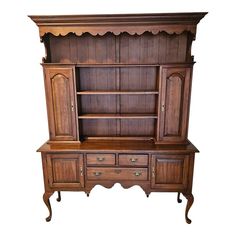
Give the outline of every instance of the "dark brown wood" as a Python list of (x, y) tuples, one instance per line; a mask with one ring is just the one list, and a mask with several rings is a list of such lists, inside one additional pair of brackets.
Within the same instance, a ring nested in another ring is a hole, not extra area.
[(119, 154), (119, 160), (118, 158), (119, 165), (124, 166), (147, 166), (148, 164), (148, 155), (146, 154), (140, 154), (136, 155), (132, 154)]
[(152, 114), (84, 114), (86, 115), (81, 115), (77, 117), (80, 119), (153, 119), (157, 118), (157, 116)]
[(76, 121), (76, 103), (74, 93), (74, 87), (73, 68), (62, 67), (58, 68), (50, 68), (44, 67), (45, 77), (45, 83), (47, 103), (48, 115), (49, 126), (50, 138), (53, 140), (76, 140), (77, 136)]
[(152, 158), (152, 187), (155, 188), (166, 188), (166, 189), (170, 188), (178, 190), (185, 190), (187, 187), (188, 182), (188, 178), (189, 156), (185, 155), (175, 155), (171, 154), (173, 155), (153, 155)]
[(192, 221), (188, 218), (188, 213), (194, 201), (194, 198), (192, 194), (184, 194), (185, 198), (186, 196), (187, 202), (185, 213), (185, 219), (188, 224), (191, 224)]
[[(47, 142), (40, 147), (37, 151), (44, 153), (59, 153), (64, 151), (66, 153), (84, 153), (88, 152), (103, 153), (111, 153), (111, 151), (117, 151), (120, 153), (142, 153), (162, 154), (193, 154), (200, 151), (190, 142), (186, 144), (156, 144), (151, 140), (129, 140), (128, 142), (125, 140), (109, 140), (111, 139), (103, 140), (95, 140), (86, 140), (81, 143), (75, 142)], [(195, 157), (192, 155), (190, 161)]]
[(185, 218), (187, 223), (192, 223), (187, 214), (193, 203), (192, 186), (195, 153), (199, 151), (187, 140), (193, 61), (191, 50), (192, 42), (195, 38), (197, 24), (206, 13), (172, 13), (150, 14), (49, 16), (29, 16), (38, 25), (41, 39), (44, 44), (46, 55), (43, 60), (50, 139), (38, 151), (42, 153), (42, 159), (45, 191), (43, 199), (49, 211), (49, 216), (45, 219), (50, 222), (52, 215), (52, 211), (49, 199), (54, 192), (58, 192), (57, 201), (61, 201), (61, 191), (84, 191), (88, 196), (92, 189), (99, 184), (109, 189), (116, 183), (120, 183), (122, 187), (129, 188), (135, 185), (140, 186), (148, 197), (151, 192), (177, 192), (177, 201), (181, 202), (180, 196), (181, 192), (187, 199)]
[(111, 68), (116, 67), (114, 68), (131, 67), (155, 67), (160, 65), (156, 64), (148, 64), (126, 63), (98, 63), (94, 64), (90, 63), (80, 63), (75, 65), (78, 67), (85, 68)]
[(95, 141), (102, 140), (117, 140), (121, 141), (124, 140), (129, 141), (140, 140), (144, 140), (148, 141), (149, 140), (153, 140), (153, 137), (151, 136), (121, 136), (123, 137), (119, 136), (105, 136), (93, 137), (89, 136), (91, 137), (84, 137), (84, 141), (87, 140), (97, 140)]
[(179, 203), (183, 202), (182, 201), (180, 197), (180, 192), (178, 192), (177, 197), (177, 202)]
[(148, 172), (147, 168), (122, 168), (102, 167), (88, 167), (87, 170), (87, 176), (88, 180), (110, 180), (114, 181), (121, 180), (138, 181), (143, 180), (147, 180)]
[(82, 35), (83, 33), (88, 32), (95, 36), (99, 34), (99, 35), (103, 35), (111, 31), (114, 35), (118, 35), (122, 32), (127, 32), (132, 35), (136, 34), (140, 35), (147, 31), (157, 34), (160, 32), (164, 31), (170, 34), (176, 33), (178, 34), (185, 31), (189, 31), (195, 35), (196, 31), (196, 26), (199, 21), (208, 13), (204, 12), (194, 12), (192, 13), (176, 13), (142, 14), (118, 14), (108, 15), (110, 14), (102, 15), (68, 15), (60, 16), (56, 15), (52, 16), (28, 16), (39, 26), (40, 32), (40, 36), (43, 37), (47, 33), (51, 33), (57, 36), (62, 35), (64, 36), (71, 32), (74, 32), (78, 36)]
[(76, 93), (79, 95), (124, 95), (122, 94), (127, 95), (148, 95), (157, 94), (160, 92), (156, 91), (81, 91)]
[(48, 178), (49, 186), (52, 188), (56, 187), (63, 188), (71, 187), (72, 188), (79, 188), (84, 187), (84, 177), (83, 156), (80, 154), (63, 154), (60, 153), (56, 154), (47, 154), (46, 159), (47, 157), (47, 166)]
[(56, 200), (59, 202), (61, 201), (61, 193), (62, 192), (58, 191), (58, 196)]
[(101, 153), (97, 154), (89, 154), (85, 155), (87, 156), (87, 163), (88, 167), (89, 165), (93, 166), (94, 164), (94, 166), (99, 165), (99, 166), (108, 165), (115, 165), (116, 160), (115, 159), (115, 154), (104, 154)]
[(188, 117), (189, 113), (188, 111), (189, 107), (191, 82), (191, 68), (180, 67), (176, 68), (169, 68), (161, 67), (160, 77), (161, 79), (160, 87), (161, 91), (161, 96), (159, 100), (159, 140), (169, 142), (182, 142), (186, 140), (187, 134)]
[(52, 211), (50, 201), (49, 199), (53, 193), (54, 192), (45, 192), (43, 196), (44, 203), (45, 203), (47, 207), (49, 212), (49, 216), (47, 218), (46, 216), (46, 220), (47, 222), (51, 221), (52, 213)]

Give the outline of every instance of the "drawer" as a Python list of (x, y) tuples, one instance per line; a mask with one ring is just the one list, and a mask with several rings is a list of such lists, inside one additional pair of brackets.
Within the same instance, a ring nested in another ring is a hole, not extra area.
[(114, 168), (108, 167), (106, 168), (87, 168), (87, 179), (90, 180), (147, 180), (147, 168)]
[(130, 154), (119, 154), (119, 165), (128, 166), (147, 166), (148, 164), (148, 155), (146, 154), (136, 154), (138, 155)]
[(87, 165), (115, 165), (115, 154), (87, 154)]

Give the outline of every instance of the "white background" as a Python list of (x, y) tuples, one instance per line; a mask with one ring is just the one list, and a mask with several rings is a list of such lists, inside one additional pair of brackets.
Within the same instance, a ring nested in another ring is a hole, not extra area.
[[(235, 142), (235, 109), (236, 93), (235, 60), (236, 47), (235, 34), (235, 8), (232, 1), (188, 0), (181, 1), (135, 0), (100, 0), (74, 1), (70, 0), (58, 1), (39, 0), (25, 1), (9, 0), (0, 2), (0, 112), (0, 137), (1, 141), (0, 164), (0, 235), (103, 235), (213, 235), (217, 233), (221, 235), (236, 235), (235, 225), (236, 176), (235, 172), (236, 166), (234, 146)], [(201, 151), (196, 157), (193, 192), (196, 200), (188, 215), (193, 221), (191, 225), (187, 225), (184, 219), (185, 199), (181, 205), (176, 203), (176, 193), (152, 193), (148, 199), (138, 186), (124, 191), (118, 184), (110, 190), (99, 186), (93, 189), (88, 199), (83, 192), (67, 193), (62, 193), (62, 203), (57, 203), (54, 195), (51, 199), (53, 211), (53, 217), (51, 223), (46, 223), (44, 219), (48, 212), (42, 200), (43, 188), (43, 181), (40, 154), (34, 151), (48, 138), (46, 109), (42, 70), (39, 64), (44, 54), (44, 47), (39, 41), (38, 27), (26, 16), (30, 14), (77, 14), (100, 13), (134, 13), (157, 12), (183, 12), (187, 11), (206, 11), (210, 13), (198, 24), (197, 38), (193, 45), (193, 54), (197, 62), (194, 69), (189, 138)]]

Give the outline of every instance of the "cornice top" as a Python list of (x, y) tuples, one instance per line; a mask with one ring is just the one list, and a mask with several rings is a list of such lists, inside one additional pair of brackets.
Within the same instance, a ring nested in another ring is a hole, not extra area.
[(80, 36), (84, 33), (89, 33), (94, 36), (98, 35), (102, 36), (108, 32), (118, 35), (124, 32), (126, 32), (132, 35), (136, 34), (140, 35), (146, 32), (150, 32), (155, 35), (161, 32), (165, 32), (169, 34), (179, 34), (185, 31), (191, 32), (195, 37), (196, 31), (196, 27), (198, 23), (208, 12), (195, 12), (191, 13), (163, 13), (155, 14), (157, 13), (147, 14), (114, 14), (92, 15), (34, 15), (28, 16), (38, 25), (41, 39), (45, 34), (50, 33), (56, 36), (64, 36), (70, 33), (74, 33), (78, 36)]

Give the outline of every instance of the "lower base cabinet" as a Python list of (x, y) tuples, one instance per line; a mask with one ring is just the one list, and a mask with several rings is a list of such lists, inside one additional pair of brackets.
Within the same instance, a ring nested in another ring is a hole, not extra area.
[(180, 190), (184, 191), (187, 188), (188, 184), (189, 162), (189, 156), (187, 155), (153, 155), (152, 158), (152, 165), (151, 186), (152, 188), (156, 188), (174, 190)]
[(45, 176), (48, 176), (48, 180), (49, 186), (48, 186), (50, 189), (57, 188), (65, 189), (70, 188), (83, 188), (84, 186), (84, 166), (83, 155), (81, 154), (46, 154), (46, 156), (45, 156), (47, 165), (46, 167), (47, 171), (47, 173), (45, 173)]
[(49, 198), (56, 190), (58, 193), (57, 201), (61, 201), (61, 191), (84, 191), (89, 196), (90, 192), (95, 185), (101, 185), (110, 188), (116, 183), (120, 183), (124, 188), (128, 188), (134, 185), (139, 185), (145, 192), (148, 197), (151, 192), (178, 192), (177, 201), (181, 203), (180, 196), (180, 192), (188, 199), (187, 203), (185, 215), (187, 223), (192, 223), (188, 216), (188, 212), (193, 202), (192, 188), (192, 184), (194, 160), (194, 152), (181, 154), (177, 152), (164, 154), (145, 152), (140, 153), (118, 152), (104, 153), (99, 151), (91, 153), (83, 152), (73, 153), (69, 152), (42, 152), (42, 158), (44, 174), (45, 192), (43, 198), (49, 210), (49, 216), (45, 219), (50, 222), (52, 213)]

